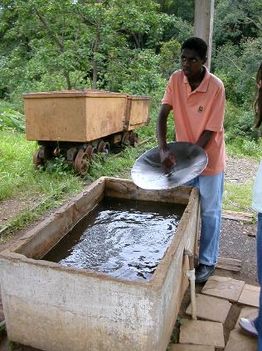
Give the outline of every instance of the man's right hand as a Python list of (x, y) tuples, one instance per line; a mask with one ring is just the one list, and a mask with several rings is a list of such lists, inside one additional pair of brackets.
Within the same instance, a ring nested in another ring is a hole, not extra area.
[(165, 174), (169, 174), (176, 163), (176, 158), (174, 152), (172, 152), (168, 147), (164, 149), (160, 149), (160, 159), (163, 170)]

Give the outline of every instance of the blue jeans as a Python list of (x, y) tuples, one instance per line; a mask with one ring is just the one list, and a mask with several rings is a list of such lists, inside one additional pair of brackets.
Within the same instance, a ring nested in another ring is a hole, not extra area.
[(199, 263), (211, 266), (212, 265), (216, 265), (219, 251), (219, 244), (221, 228), (221, 222), (222, 200), (224, 185), (224, 172), (222, 172), (213, 176), (205, 176), (201, 175), (186, 184), (192, 186), (199, 188), (200, 197), (201, 219), (201, 233), (200, 238), (199, 259)]
[[(262, 213), (258, 213), (257, 234), (257, 269), (258, 281), (261, 289), (262, 283)], [(258, 330), (258, 351), (262, 351), (262, 293), (260, 289), (259, 307), (259, 311), (258, 316), (255, 320), (254, 322), (257, 330)]]

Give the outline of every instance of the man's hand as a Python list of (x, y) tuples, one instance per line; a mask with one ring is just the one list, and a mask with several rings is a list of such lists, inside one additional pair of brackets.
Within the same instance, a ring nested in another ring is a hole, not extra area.
[(164, 148), (166, 149), (160, 149), (160, 159), (163, 170), (165, 174), (169, 174), (176, 163), (176, 158), (174, 152), (170, 151), (169, 148)]

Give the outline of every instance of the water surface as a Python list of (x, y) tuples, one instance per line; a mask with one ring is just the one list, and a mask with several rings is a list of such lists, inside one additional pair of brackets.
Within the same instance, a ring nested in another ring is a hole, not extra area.
[(185, 208), (183, 205), (127, 200), (121, 200), (110, 198), (105, 198), (93, 211), (84, 218), (60, 241), (58, 245), (49, 252), (43, 259), (58, 262), (63, 265), (78, 268), (90, 269), (96, 271), (103, 272), (115, 277), (119, 277), (130, 280), (145, 279), (149, 279), (152, 275), (161, 259), (164, 255), (176, 231), (176, 229)]

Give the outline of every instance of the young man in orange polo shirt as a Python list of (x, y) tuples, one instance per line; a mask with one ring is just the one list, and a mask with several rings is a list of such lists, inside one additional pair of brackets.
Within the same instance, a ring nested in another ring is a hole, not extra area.
[(207, 54), (207, 45), (202, 39), (194, 37), (184, 41), (181, 50), (181, 61), (182, 69), (175, 72), (170, 77), (162, 103), (157, 124), (157, 133), (161, 160), (164, 170), (170, 169), (175, 162), (175, 156), (168, 148), (166, 140), (167, 120), (170, 111), (173, 110), (176, 135), (176, 141), (184, 141), (196, 144), (204, 148), (208, 156), (208, 165), (202, 174), (186, 185), (198, 187), (200, 193), (201, 215), (201, 230), (199, 254), (199, 264), (196, 270), (196, 283), (205, 282), (214, 271), (218, 256), (221, 225), (221, 213), (224, 178), (225, 154), (223, 121), (224, 117), (225, 93), (223, 83), (204, 66)]

